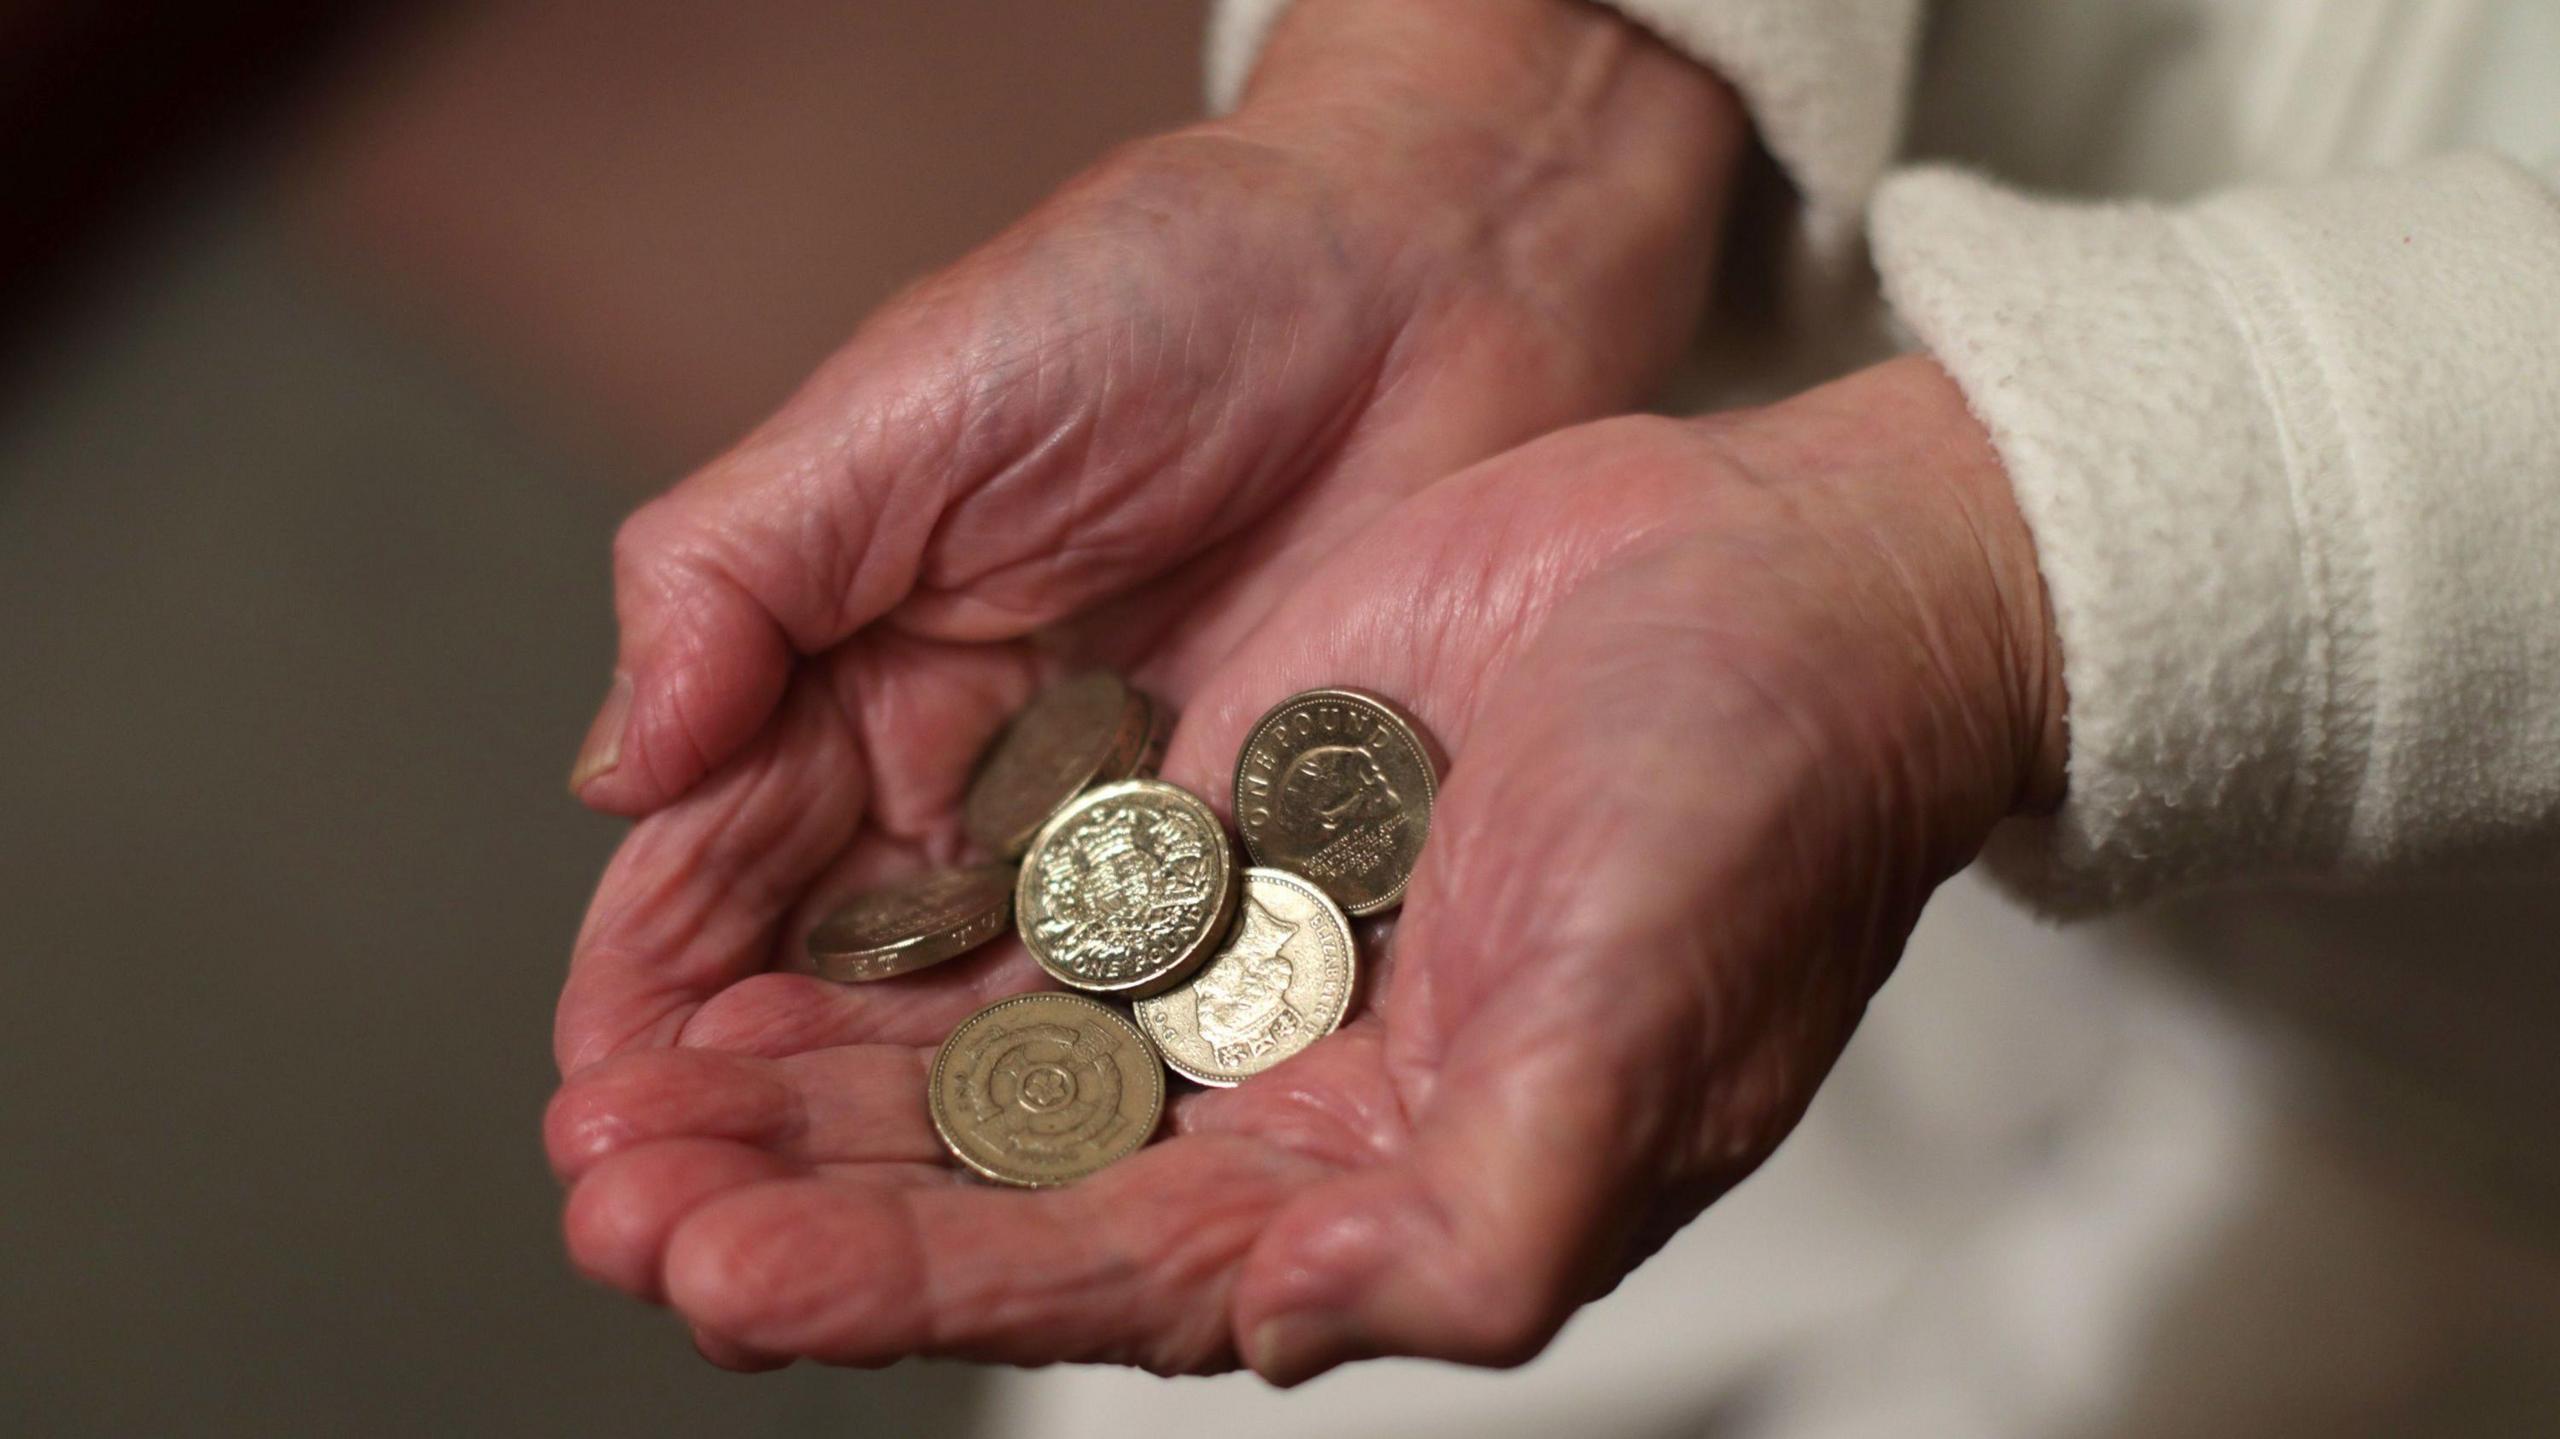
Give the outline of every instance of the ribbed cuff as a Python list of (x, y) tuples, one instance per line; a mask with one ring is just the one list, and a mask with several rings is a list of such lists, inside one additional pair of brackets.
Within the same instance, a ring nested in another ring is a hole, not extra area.
[(2069, 797), (2054, 817), (2006, 826), (1989, 854), (1995, 873), (2047, 909), (2086, 912), (2203, 881), (2406, 873), (2498, 860), (2540, 864), (2560, 853), (2560, 213), (2550, 192), (2513, 166), (2475, 156), (2300, 188), (2239, 191), (2185, 209), (2038, 203), (1958, 172), (1898, 176), (1878, 197), (1872, 237), (1888, 300), (1956, 379), (1999, 450), (2039, 550), (2070, 692)]

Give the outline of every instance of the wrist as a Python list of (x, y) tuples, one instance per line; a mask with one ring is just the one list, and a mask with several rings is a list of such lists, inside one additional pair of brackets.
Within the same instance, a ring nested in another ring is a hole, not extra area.
[(1606, 6), (1582, 0), (1291, 0), (1272, 24), (1239, 103), (1246, 110), (1309, 106), (1350, 114), (1367, 107), (1400, 114), (1429, 113), (1447, 121), (1510, 131), (1575, 120), (1644, 125), (1660, 137), (1650, 141), (1666, 159), (1685, 141), (1688, 156), (1705, 159), (1744, 126), (1739, 100), (1711, 70), (1679, 54)]
[(1714, 74), (1609, 10), (1580, 0), (1295, 0), (1274, 23), (1231, 125), (1250, 134), (1325, 150), (1341, 165), (1387, 177), (1411, 202), (1465, 215), (1467, 224), (1528, 228), (1570, 205), (1577, 226), (1679, 233), (1700, 258), (1711, 249), (1749, 133), (1748, 119), (1735, 93)]
[(1209, 129), (1300, 161), (1329, 188), (1321, 203), (1343, 218), (1344, 250), (1366, 237), (1386, 244), (1360, 257), (1423, 317), (1509, 315), (1556, 366), (1542, 381), (1577, 413), (1596, 415), (1642, 403), (1692, 340), (1705, 303), (1735, 173), (1748, 143), (1748, 118), (1724, 82), (1607, 9), (1577, 0), (1298, 0), (1277, 18), (1241, 105)]
[(2034, 544), (1998, 454), (1955, 383), (1933, 359), (1911, 355), (1869, 368), (1766, 409), (1732, 417), (1726, 441), (1755, 455), (1763, 472), (1807, 477), (1838, 532), (1860, 535), (1894, 576), (1918, 651), (1933, 659), (1912, 727), (1944, 738), (1948, 747), (1929, 766), (1943, 781), (1935, 802), (1951, 824), (1950, 842), (1968, 855), (1992, 823), (2011, 814), (2047, 811), (2061, 803), (2065, 781), (2067, 702), (2059, 647)]

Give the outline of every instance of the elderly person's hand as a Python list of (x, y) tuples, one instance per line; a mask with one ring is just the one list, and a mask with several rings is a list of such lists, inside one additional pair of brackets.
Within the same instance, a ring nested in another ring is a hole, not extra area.
[[(680, 1310), (712, 1357), (744, 1366), (798, 1355), (865, 1365), (930, 1353), (1014, 1361), (1109, 1360), (1180, 1372), (1246, 1364), (1282, 1383), (1370, 1353), (1517, 1362), (1773, 1149), (1803, 1111), (1937, 881), (1970, 858), (1995, 820), (2059, 790), (2061, 694), (2032, 547), (1986, 439), (1934, 364), (1906, 359), (1762, 411), (1701, 421), (1620, 418), (1560, 432), (1449, 477), (1299, 562), (1299, 582), (1224, 659), (1161, 654), (1142, 636), (1097, 636), (1146, 685), (1185, 706), (1166, 775), (1224, 807), (1235, 749), (1259, 710), (1300, 686), (1358, 684), (1405, 700), (1453, 753), (1430, 840), (1391, 945), (1370, 945), (1367, 1003), (1344, 1030), (1236, 1089), (1180, 1095), (1156, 1144), (1069, 1189), (1017, 1193), (960, 1181), (926, 1121), (924, 1071), (937, 1044), (973, 1008), (1040, 980), (1015, 942), (898, 982), (850, 988), (759, 970), (802, 886), (776, 852), (826, 850), (848, 791), (806, 782), (806, 752), (850, 770), (865, 751), (858, 726), (894, 716), (918, 734), (985, 697), (895, 639), (865, 650), (862, 684), (797, 700), (759, 750), (641, 829), (581, 948), (562, 1037), (572, 1052), (632, 1050), (573, 1075), (549, 1115), (573, 1255), (592, 1275)], [(644, 1037), (591, 1029), (608, 1012), (686, 1016)]]
[[(1305, 0), (1285, 16), (1237, 113), (1124, 148), (1006, 233), (884, 308), (779, 414), (726, 455), (629, 519), (615, 546), (621, 640), (614, 684), (570, 780), (587, 804), (639, 816), (675, 800), (771, 728), (795, 691), (853, 699), (874, 663), (932, 667), (937, 642), (1013, 640), (1113, 601), (1169, 653), (1218, 654), (1302, 572), (1414, 487), (1554, 427), (1630, 408), (1658, 381), (1695, 324), (1746, 121), (1722, 82), (1603, 10), (1559, 0)], [(953, 734), (968, 747), (1019, 697), (960, 658), (932, 715), (865, 711), (858, 759), (875, 820), (923, 812), (899, 799)], [(825, 791), (853, 815), (866, 796)]]
[[(912, 1050), (840, 1050), (839, 994), (764, 971), (801, 941), (811, 913), (869, 876), (957, 853), (956, 803), (976, 750), (1058, 663), (1029, 639), (1073, 622), (1176, 701), (1293, 585), (1415, 487), (1548, 428), (1622, 408), (1655, 382), (1692, 327), (1745, 122), (1723, 84), (1607, 13), (1564, 0), (1303, 0), (1283, 22), (1238, 113), (1121, 151), (995, 242), (891, 304), (769, 424), (627, 523), (617, 542), (618, 676), (571, 777), (589, 805), (646, 817), (610, 864), (583, 927), (556, 1024), (558, 1061), (571, 1077), (627, 1052), (711, 1045), (901, 1062)], [(579, 1253), (637, 1291), (655, 1292), (659, 1227), (720, 1184), (769, 1172), (745, 1150), (643, 1144), (578, 1191)], [(563, 1100), (563, 1168), (582, 1171), (617, 1140), (667, 1130), (671, 1113), (599, 1103), (601, 1073)], [(870, 994), (860, 1036), (926, 1045), (940, 1038), (954, 980)]]

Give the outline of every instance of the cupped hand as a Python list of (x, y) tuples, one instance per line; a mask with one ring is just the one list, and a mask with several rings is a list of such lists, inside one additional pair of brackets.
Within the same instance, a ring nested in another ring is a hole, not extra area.
[[(768, 423), (625, 523), (614, 548), (620, 641), (614, 684), (570, 780), (588, 805), (636, 817), (664, 807), (770, 730), (799, 687), (853, 702), (873, 664), (933, 666), (939, 646), (1019, 639), (1096, 611), (1163, 653), (1213, 655), (1232, 645), (1301, 572), (1414, 487), (1559, 425), (1628, 408), (1656, 382), (1695, 324), (1743, 122), (1722, 83), (1605, 12), (1559, 0), (1308, 0), (1286, 16), (1238, 113), (1129, 146), (1070, 184), (1007, 233), (889, 304)], [(936, 741), (876, 711), (854, 724), (883, 787), (933, 769), (908, 751)], [(981, 739), (1004, 705), (937, 709), (936, 724)], [(992, 683), (972, 656), (952, 659), (945, 691)]]
[[(874, 876), (958, 854), (957, 801), (976, 750), (1078, 641), (1178, 700), (1305, 574), (1417, 485), (1546, 428), (1623, 406), (1649, 384), (1693, 322), (1741, 119), (1723, 86), (1601, 11), (1554, 0), (1302, 0), (1271, 39), (1249, 100), (1235, 116), (1127, 148), (984, 249), (893, 302), (756, 434), (629, 521), (616, 541), (617, 678), (571, 779), (589, 805), (645, 817), (609, 865), (582, 929), (555, 1027), (560, 1065), (582, 1082), (562, 1104), (589, 1155), (675, 1122), (594, 1102), (613, 1056), (684, 1047), (883, 1058), (848, 1042), (932, 1043), (951, 982), (870, 997), (857, 1030), (835, 1028), (833, 997), (766, 970), (796, 946), (813, 912)], [(665, 1185), (582, 1185), (576, 1226), (649, 1252), (669, 1198), (767, 1169), (745, 1150), (678, 1146), (626, 1164), (665, 1166)], [(647, 1293), (657, 1261), (602, 1257), (582, 1241), (588, 1261)], [(985, 992), (1018, 981), (983, 965), (956, 978)], [(646, 1212), (611, 1220), (615, 1192), (654, 1195)]]
[[(807, 889), (768, 871), (715, 910), (671, 900), (686, 878), (598, 907), (563, 1011), (564, 1043), (636, 995), (673, 1020), (571, 1076), (547, 1119), (574, 1258), (591, 1275), (679, 1310), (712, 1358), (746, 1368), (802, 1356), (861, 1365), (930, 1353), (1025, 1363), (1099, 1359), (1179, 1372), (1247, 1365), (1282, 1383), (1375, 1353), (1515, 1363), (1773, 1150), (1811, 1099), (1936, 881), (1968, 859), (1997, 818), (2058, 790), (2060, 693), (2033, 553), (1987, 443), (1942, 372), (1922, 359), (1885, 366), (1768, 410), (1709, 421), (1617, 419), (1563, 431), (1451, 476), (1326, 546), (1224, 657), (1209, 661), (1131, 640), (1117, 658), (1184, 710), (1166, 776), (1225, 807), (1235, 747), (1264, 706), (1313, 684), (1363, 685), (1408, 703), (1454, 756), (1422, 863), (1393, 936), (1370, 936), (1363, 1008), (1343, 1030), (1235, 1090), (1180, 1093), (1156, 1144), (1071, 1188), (1015, 1193), (961, 1180), (925, 1117), (925, 1068), (943, 1036), (977, 1006), (1040, 981), (1014, 942), (898, 982), (849, 989), (762, 969), (769, 933), (704, 934), (734, 912), (786, 915), (786, 939), (811, 922)], [(833, 704), (812, 697), (690, 798), (640, 829), (633, 847), (731, 862), (834, 833), (776, 756), (794, 745), (853, 745)], [(1012, 676), (969, 683), (889, 639), (861, 649), (857, 715), (897, 715), (924, 734)], [(817, 888), (912, 856), (874, 845)]]

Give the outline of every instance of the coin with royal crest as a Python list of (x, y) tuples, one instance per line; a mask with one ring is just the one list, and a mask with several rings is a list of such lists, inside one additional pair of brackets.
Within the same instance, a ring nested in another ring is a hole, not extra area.
[(1015, 891), (1016, 927), (1035, 960), (1052, 976), (1074, 988), (1135, 998), (1161, 991), (1183, 980), (1224, 940), (1233, 918), (1239, 886), (1238, 865), (1223, 826), (1204, 802), (1174, 785), (1135, 779), (1090, 790), (1064, 807), (1041, 829), (1022, 865)]
[(1348, 1014), (1357, 978), (1355, 938), (1347, 915), (1323, 890), (1305, 878), (1281, 869), (1247, 868), (1234, 933), (1188, 982), (1136, 1003), (1133, 1016), (1171, 1069), (1204, 1085), (1231, 1086), (1294, 1055), (1336, 1029)]
[(1235, 767), (1233, 804), (1238, 827), (1253, 863), (1290, 870), (1318, 883), (1349, 915), (1376, 914), (1400, 904), (1429, 831), (1438, 780), (1437, 756), (1418, 724), (1383, 697), (1351, 689), (1321, 689), (1292, 695), (1263, 716), (1248, 735)]

